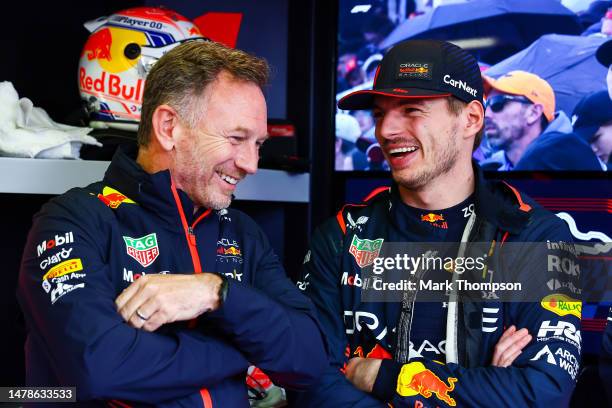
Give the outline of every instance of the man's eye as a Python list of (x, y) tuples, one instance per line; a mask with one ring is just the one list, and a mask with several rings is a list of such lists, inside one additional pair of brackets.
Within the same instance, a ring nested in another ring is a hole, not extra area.
[(232, 141), (239, 142), (243, 140), (245, 138), (242, 136), (238, 136), (234, 135), (229, 137)]
[(406, 107), (405, 109), (404, 107), (404, 112), (410, 114), (408, 113), (420, 112), (420, 110), (416, 108), (412, 107)]

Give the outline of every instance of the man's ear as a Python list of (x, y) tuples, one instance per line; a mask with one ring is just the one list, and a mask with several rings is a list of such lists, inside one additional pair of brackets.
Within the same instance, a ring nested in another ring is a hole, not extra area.
[(540, 119), (543, 114), (543, 106), (540, 104), (530, 104), (532, 105), (528, 105), (528, 109), (526, 111), (525, 119), (527, 124), (529, 125), (533, 125), (535, 123), (540, 121)]
[(179, 122), (179, 116), (175, 109), (174, 109), (168, 105), (163, 104), (158, 106), (153, 113), (152, 118), (153, 137), (157, 140), (162, 149), (166, 151), (170, 151), (174, 148), (176, 141), (176, 129)]
[(475, 136), (482, 128), (484, 123), (484, 119), (485, 113), (482, 104), (477, 101), (472, 101), (468, 103), (463, 112), (465, 118), (465, 122), (464, 126), (466, 130), (464, 134), (466, 138)]

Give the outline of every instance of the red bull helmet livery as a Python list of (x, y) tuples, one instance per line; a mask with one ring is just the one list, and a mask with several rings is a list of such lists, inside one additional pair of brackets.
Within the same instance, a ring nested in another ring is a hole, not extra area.
[(80, 93), (90, 117), (90, 126), (97, 128), (105, 128), (110, 127), (127, 130), (136, 130), (140, 117), (145, 78), (152, 67), (161, 56), (182, 42), (193, 40), (205, 40), (196, 25), (185, 17), (169, 9), (150, 7), (137, 7), (118, 12), (108, 17), (102, 17), (84, 24), (91, 33), (81, 53), (78, 72), (78, 84)]

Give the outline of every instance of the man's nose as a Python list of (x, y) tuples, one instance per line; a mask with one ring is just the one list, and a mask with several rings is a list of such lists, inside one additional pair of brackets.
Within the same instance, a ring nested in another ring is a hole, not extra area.
[(235, 160), (236, 167), (248, 174), (252, 174), (256, 173), (258, 164), (259, 156), (259, 151), (258, 146), (254, 143), (247, 143), (242, 146)]
[(377, 130), (378, 135), (384, 139), (392, 139), (400, 135), (403, 131), (402, 122), (399, 117), (399, 114), (395, 112), (388, 112), (381, 117), (376, 124)]

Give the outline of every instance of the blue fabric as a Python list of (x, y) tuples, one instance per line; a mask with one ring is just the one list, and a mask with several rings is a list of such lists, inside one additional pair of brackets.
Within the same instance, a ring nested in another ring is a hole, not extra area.
[[(450, 208), (436, 211), (426, 211), (405, 205), (395, 194), (391, 203), (398, 208), (398, 218), (405, 218), (410, 219), (412, 223), (424, 223), (435, 231), (443, 234), (432, 234), (432, 230), (428, 229), (401, 228), (401, 236), (395, 237), (389, 237), (394, 241), (417, 242), (441, 242), (456, 243), (461, 241), (462, 234), (467, 222), (468, 209), (474, 202), (473, 194), (462, 202)], [(447, 303), (418, 301), (418, 294), (412, 322), (413, 329), (410, 335), (412, 346), (411, 355), (428, 358), (434, 360), (445, 361), (445, 351), (444, 347), (446, 334)], [(449, 276), (447, 271), (436, 269), (428, 271), (424, 278), (442, 282)], [(431, 223), (422, 221), (421, 217), (428, 213), (440, 214), (444, 220)], [(438, 255), (442, 257), (454, 255), (449, 253)]]
[(540, 170), (593, 171), (601, 171), (602, 169), (597, 157), (592, 150), (588, 143), (582, 138), (574, 133), (564, 134), (566, 133), (549, 132), (541, 135), (532, 142), (527, 148), (518, 163), (514, 166), (514, 170), (523, 170), (536, 171)]

